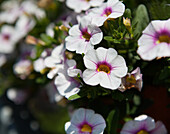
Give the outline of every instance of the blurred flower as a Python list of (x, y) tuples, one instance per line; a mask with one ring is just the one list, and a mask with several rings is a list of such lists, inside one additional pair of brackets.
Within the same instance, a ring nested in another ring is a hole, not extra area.
[(124, 77), (122, 78), (122, 82), (119, 88), (118, 89), (123, 92), (127, 90), (127, 89), (134, 88), (138, 89), (140, 92), (143, 84), (142, 78), (142, 74), (140, 73), (140, 69), (138, 66), (135, 70), (130, 73), (129, 73)]
[(16, 28), (18, 32), (22, 37), (26, 36), (28, 32), (32, 30), (35, 25), (36, 24), (34, 19), (27, 17), (29, 16), (23, 15), (22, 16), (21, 15), (16, 23)]
[(107, 49), (100, 47), (96, 49), (98, 50), (92, 50), (88, 51), (84, 57), (84, 63), (87, 69), (83, 72), (83, 79), (86, 84), (93, 85), (93, 86), (96, 85), (100, 84), (103, 87), (111, 89), (116, 89), (120, 86), (121, 82), (121, 78), (125, 76), (127, 73), (127, 69), (125, 61), (123, 57), (117, 54), (116, 50), (112, 48)]
[(26, 0), (22, 2), (20, 8), (21, 11), (23, 11), (23, 13), (30, 15), (35, 15), (36, 17), (36, 18), (40, 19), (45, 17), (46, 15), (45, 16), (45, 11), (41, 9), (38, 7), (36, 2), (32, 0)]
[(67, 104), (65, 100), (67, 100), (62, 96), (60, 95), (54, 83), (54, 81), (50, 82), (49, 84), (47, 84), (45, 88), (46, 88), (48, 97), (50, 102), (52, 103), (56, 103), (61, 106), (66, 106), (66, 104)]
[(7, 61), (7, 59), (5, 55), (4, 54), (0, 54), (0, 67), (2, 67)]
[(155, 20), (150, 23), (143, 32), (143, 34), (138, 41), (139, 48), (138, 48), (137, 52), (141, 57), (144, 60), (152, 60), (157, 57), (169, 57), (170, 55), (170, 19), (168, 20)]
[(94, 8), (89, 11), (89, 14), (92, 18), (92, 24), (96, 24), (98, 26), (102, 26), (107, 19), (111, 19), (112, 18), (114, 19), (119, 17), (122, 16), (125, 10), (125, 7), (123, 3), (118, 0), (108, 0), (107, 2), (102, 4), (100, 7)]
[(15, 63), (13, 67), (14, 71), (15, 74), (22, 79), (26, 79), (32, 71), (33, 69), (31, 61), (26, 59), (21, 59), (23, 60), (20, 60), (16, 63)]
[(14, 1), (10, 1), (3, 4), (2, 7), (3, 7), (5, 11), (4, 10), (1, 14), (0, 12), (0, 23), (9, 23), (11, 24), (15, 22), (17, 18), (23, 15), (28, 15), (30, 17), (31, 17), (30, 15), (35, 15), (36, 17), (36, 18), (40, 19), (44, 17), (45, 17), (45, 11), (39, 8), (38, 7), (34, 1), (30, 0), (24, 1), (20, 4), (17, 0), (12, 0)]
[(51, 56), (49, 56), (46, 58), (45, 59), (45, 65), (49, 68), (51, 68), (50, 72), (47, 74), (47, 76), (50, 80), (51, 79), (55, 76), (60, 68), (63, 68), (63, 64), (61, 63), (63, 63), (65, 59), (64, 55), (65, 49), (63, 44), (60, 45), (54, 48), (51, 54)]
[(19, 104), (23, 104), (26, 100), (28, 98), (28, 94), (29, 94), (27, 90), (23, 89), (22, 89), (11, 88), (7, 90), (7, 95), (8, 99), (12, 101), (16, 104), (19, 105)]
[(16, 43), (17, 42), (21, 39), (21, 35), (18, 31), (18, 30), (11, 26), (7, 25), (3, 25), (1, 29), (0, 38), (0, 53), (6, 53), (4, 54), (8, 53), (12, 53), (15, 47)]
[(86, 11), (87, 10), (92, 6), (93, 7), (100, 6), (103, 2), (105, 0), (67, 0), (66, 3), (67, 6), (72, 9), (77, 13), (80, 13), (82, 11)]
[(54, 38), (54, 30), (55, 24), (54, 23), (50, 23), (47, 27), (46, 30), (46, 34)]
[(45, 59), (48, 55), (49, 56), (48, 50), (44, 50), (41, 54), (41, 55), (38, 59), (33, 62), (33, 67), (36, 72), (40, 72), (40, 73), (44, 74), (45, 70), (46, 71)]
[(136, 117), (134, 120), (126, 122), (121, 131), (120, 134), (168, 134), (168, 133), (164, 125), (161, 121), (158, 121), (155, 123), (154, 119), (146, 115), (143, 115)]
[(67, 134), (103, 134), (104, 128), (105, 130), (106, 124), (104, 118), (99, 114), (95, 114), (95, 112), (93, 110), (89, 109), (80, 108), (78, 109), (74, 112), (70, 122), (67, 122), (65, 125), (65, 130)]
[(58, 72), (58, 74), (55, 79), (55, 84), (58, 90), (58, 91), (61, 95), (66, 97), (67, 98), (68, 98), (73, 95), (78, 93), (80, 91), (79, 86), (80, 88), (80, 81), (77, 76), (78, 74), (82, 75), (82, 73), (80, 69), (76, 69), (76, 61), (74, 60), (66, 60), (62, 69), (61, 67)]
[(13, 112), (13, 111), (11, 107), (7, 106), (3, 106), (0, 111), (0, 122), (3, 122), (1, 123), (7, 125), (11, 124), (12, 120), (12, 117), (11, 119)]
[(90, 18), (86, 16), (84, 18), (83, 16), (79, 24), (73, 26), (69, 31), (69, 36), (65, 39), (66, 43), (66, 49), (70, 50), (71, 51), (75, 51), (80, 54), (85, 53), (89, 50), (94, 48), (94, 45), (99, 44), (101, 41), (103, 37), (103, 34), (101, 30), (96, 25), (92, 25), (91, 22), (91, 18)]
[(14, 23), (21, 13), (21, 11), (19, 9), (20, 4), (19, 1), (15, 0), (11, 1), (7, 0), (9, 1), (4, 1), (1, 6), (2, 10), (3, 9), (0, 14), (0, 23), (7, 23), (11, 24)]

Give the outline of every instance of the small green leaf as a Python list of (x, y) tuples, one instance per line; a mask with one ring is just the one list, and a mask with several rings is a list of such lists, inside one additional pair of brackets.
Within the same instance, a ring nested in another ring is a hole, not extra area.
[(147, 10), (148, 9), (144, 6), (146, 5), (140, 4), (142, 5), (139, 5), (136, 11), (136, 14), (132, 24), (133, 28), (135, 25), (134, 36), (135, 37), (137, 37), (138, 38), (141, 34), (144, 29), (145, 29), (149, 22), (149, 18)]
[(49, 36), (45, 34), (41, 34), (40, 36), (43, 41), (48, 45), (54, 42), (55, 44), (56, 40)]
[(107, 122), (108, 134), (117, 134), (118, 125), (119, 119), (119, 111), (116, 109), (115, 109), (111, 111), (108, 116), (106, 120)]
[(82, 97), (77, 94), (76, 94), (71, 96), (67, 99), (70, 100), (74, 100)]
[(106, 36), (103, 38), (107, 41), (113, 41), (113, 38), (110, 36)]

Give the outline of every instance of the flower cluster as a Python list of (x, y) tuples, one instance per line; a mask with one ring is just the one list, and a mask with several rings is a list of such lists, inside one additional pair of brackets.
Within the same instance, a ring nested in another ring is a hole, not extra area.
[[(41, 127), (48, 133), (64, 133), (59, 131), (49, 132), (48, 127), (53, 126), (53, 123), (60, 124), (64, 121), (69, 120), (65, 111), (68, 110), (71, 120), (65, 124), (65, 132), (68, 134), (118, 134), (168, 134), (167, 130), (164, 124), (160, 121), (155, 122), (154, 119), (146, 115), (142, 115), (132, 120), (136, 115), (146, 113), (142, 111), (147, 105), (141, 101), (150, 102), (141, 95), (143, 91), (143, 83), (147, 91), (148, 82), (169, 86), (169, 75), (170, 39), (170, 20), (165, 17), (159, 20), (159, 18), (154, 19), (154, 12), (153, 19), (149, 24), (149, 17), (147, 9), (144, 5), (140, 5), (136, 8), (130, 6), (128, 2), (116, 0), (40, 0), (35, 2), (34, 0), (12, 0), (2, 2), (0, 9), (0, 76), (2, 92), (6, 90), (6, 97), (16, 105), (28, 105), (34, 115), (40, 122)], [(130, 15), (133, 10), (134, 18)], [(50, 125), (43, 123), (49, 121)]]

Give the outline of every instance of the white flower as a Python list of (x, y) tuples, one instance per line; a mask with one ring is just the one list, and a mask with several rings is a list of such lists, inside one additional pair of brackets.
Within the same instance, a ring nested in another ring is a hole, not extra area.
[(77, 13), (80, 13), (82, 11), (86, 11), (87, 10), (92, 6), (93, 7), (100, 6), (103, 2), (105, 0), (67, 0), (66, 3), (67, 6), (72, 9)]
[(23, 59), (14, 64), (13, 69), (15, 74), (21, 78), (22, 79), (26, 79), (32, 71), (33, 68), (32, 65), (31, 61), (26, 59)]
[(47, 58), (48, 52), (49, 51), (43, 51), (40, 57), (41, 58), (39, 58), (33, 62), (33, 66), (35, 71), (38, 72), (44, 72), (42, 71), (46, 68), (45, 61), (46, 56)]
[(35, 71), (37, 72), (41, 72), (42, 70), (46, 68), (44, 61), (44, 59), (42, 58), (38, 58), (37, 60), (33, 62), (33, 66)]
[(35, 1), (29, 0), (25, 1), (24, 0), (21, 4), (20, 8), (23, 12), (24, 13), (34, 15), (39, 19), (40, 19), (44, 17), (45, 17), (45, 11), (41, 9), (36, 5)]
[(163, 123), (159, 121), (158, 121), (155, 123), (154, 119), (146, 115), (142, 115), (140, 116), (135, 118), (134, 120), (126, 122), (121, 131), (120, 134), (168, 134), (168, 133)]
[(65, 59), (64, 56), (65, 49), (63, 44), (62, 44), (58, 46), (54, 48), (54, 49), (49, 57), (45, 58), (45, 65), (49, 68), (51, 68), (50, 72), (47, 74), (47, 77), (50, 79), (52, 79), (57, 73), (60, 68), (63, 68), (63, 63)]
[(102, 26), (107, 19), (111, 19), (112, 18), (114, 19), (119, 17), (122, 16), (125, 10), (125, 7), (123, 3), (118, 0), (108, 0), (107, 3), (103, 3), (100, 7), (91, 9), (89, 13), (89, 14), (93, 19), (92, 18), (92, 23), (97, 25), (98, 26)]
[(139, 48), (138, 48), (137, 52), (141, 57), (142, 59), (147, 60), (152, 60), (157, 57), (169, 57), (170, 55), (170, 19), (168, 20), (162, 20), (164, 21), (159, 20), (155, 20), (150, 23), (143, 32), (143, 34), (138, 41)]
[(65, 39), (66, 43), (66, 49), (70, 50), (71, 51), (75, 51), (80, 54), (85, 53), (89, 50), (93, 49), (95, 45), (100, 43), (103, 37), (103, 34), (101, 30), (96, 25), (92, 25), (91, 22), (91, 18), (90, 18), (86, 16), (82, 18), (79, 24), (73, 26), (69, 31), (69, 36)]
[(14, 23), (21, 13), (21, 10), (19, 10), (19, 1), (15, 0), (11, 1), (7, 0), (9, 1), (4, 1), (1, 6), (1, 7), (3, 10), (0, 14), (0, 23), (5, 23), (5, 22), (10, 24)]
[(127, 90), (128, 89), (135, 88), (139, 90), (140, 92), (141, 90), (143, 85), (142, 74), (140, 73), (140, 69), (138, 66), (137, 68), (130, 73), (129, 73), (124, 77), (122, 78), (122, 82), (120, 87), (118, 89), (123, 92)]
[(1, 12), (0, 15), (0, 23), (7, 23), (11, 24), (14, 23), (21, 13), (19, 10), (15, 8), (16, 9), (13, 9)]
[(54, 38), (54, 30), (55, 24), (54, 23), (50, 23), (47, 27), (46, 30), (46, 34)]
[(8, 53), (12, 53), (18, 40), (22, 39), (21, 38), (21, 37), (20, 33), (13, 27), (8, 25), (3, 25), (2, 29), (1, 27), (0, 40), (0, 53), (6, 53), (4, 54)]
[(107, 49), (100, 47), (96, 50), (92, 50), (88, 51), (84, 57), (84, 63), (87, 69), (83, 72), (83, 79), (86, 84), (92, 85), (96, 85), (100, 84), (103, 87), (111, 89), (116, 89), (120, 86), (121, 82), (121, 78), (125, 76), (127, 73), (127, 69), (125, 61), (123, 57), (117, 54), (116, 50), (112, 48)]
[(0, 67), (1, 67), (7, 62), (7, 58), (4, 54), (0, 54)]
[(32, 30), (32, 29), (35, 25), (35, 20), (31, 18), (26, 16), (27, 15), (22, 15), (22, 17), (21, 15), (16, 23), (16, 26), (15, 26), (17, 30), (22, 37), (26, 36), (27, 33)]
[(58, 90), (58, 91), (61, 95), (66, 97), (67, 98), (68, 98), (73, 95), (78, 93), (80, 91), (79, 86), (80, 88), (80, 82), (78, 78), (77, 77), (78, 74), (82, 75), (82, 73), (80, 69), (76, 69), (76, 61), (74, 60), (66, 60), (62, 69), (61, 67), (60, 70), (59, 69), (58, 74), (56, 78), (55, 79), (55, 84)]
[(74, 112), (70, 122), (67, 122), (65, 125), (65, 130), (67, 134), (103, 134), (104, 128), (105, 130), (106, 124), (104, 118), (99, 114), (95, 114), (95, 112), (93, 110), (89, 109), (80, 108)]

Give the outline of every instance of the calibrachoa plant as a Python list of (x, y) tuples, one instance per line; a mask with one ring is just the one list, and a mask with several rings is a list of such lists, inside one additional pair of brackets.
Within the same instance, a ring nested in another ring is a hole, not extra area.
[[(33, 116), (36, 121), (32, 121), (30, 125), (33, 131), (43, 131), (44, 133), (65, 134), (168, 134), (166, 120), (156, 122), (152, 117), (152, 113), (145, 115), (141, 115), (148, 112), (144, 111), (152, 104), (151, 99), (146, 98), (142, 93), (151, 90), (147, 85), (157, 85), (165, 87), (161, 92), (170, 86), (170, 13), (168, 0), (162, 2), (156, 1), (152, 1), (148, 4), (141, 0), (137, 1), (101, 0), (22, 0), (5, 1), (0, 2), (0, 83), (0, 94), (8, 98), (8, 100), (13, 102), (13, 105), (21, 105), (29, 108), (24, 111), (30, 111), (30, 113), (17, 112), (22, 119), (27, 119), (29, 114)], [(0, 112), (0, 117), (4, 117), (13, 118), (11, 111), (7, 107), (8, 112)], [(0, 121), (6, 125), (11, 123), (10, 119), (6, 120), (2, 118)], [(160, 102), (162, 97), (168, 97), (160, 95)], [(153, 98), (151, 93), (149, 98)], [(169, 93), (168, 89), (165, 93)]]

